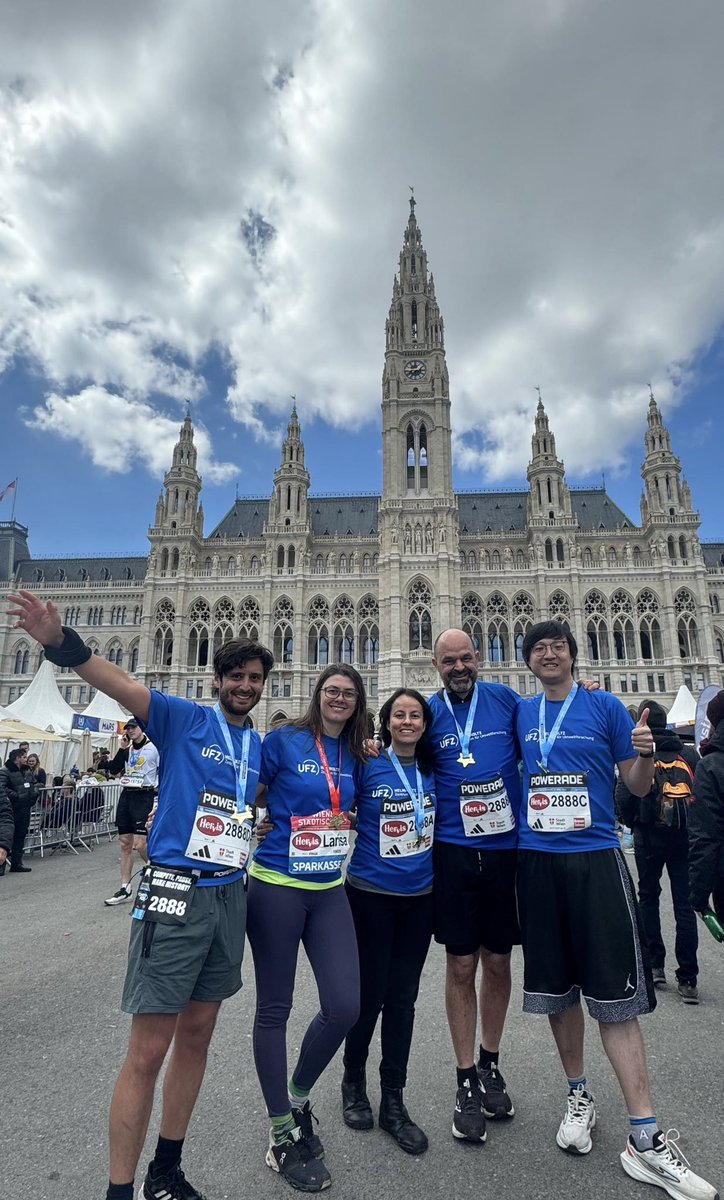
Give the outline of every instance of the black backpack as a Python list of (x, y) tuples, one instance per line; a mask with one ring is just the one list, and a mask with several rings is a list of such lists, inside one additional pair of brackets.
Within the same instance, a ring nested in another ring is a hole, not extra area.
[(655, 818), (656, 825), (672, 828), (684, 828), (687, 823), (687, 809), (693, 798), (693, 790), (694, 776), (691, 768), (684, 758), (677, 754), (675, 758), (668, 762), (660, 759), (656, 759), (654, 774), (654, 789), (658, 802), (658, 808)]

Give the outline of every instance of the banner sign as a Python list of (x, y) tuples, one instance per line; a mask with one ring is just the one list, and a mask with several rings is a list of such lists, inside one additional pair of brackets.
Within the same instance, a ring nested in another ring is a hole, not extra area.
[(75, 714), (72, 719), (72, 729), (80, 731), (88, 731), (105, 735), (122, 734), (126, 722), (113, 720), (112, 719)]

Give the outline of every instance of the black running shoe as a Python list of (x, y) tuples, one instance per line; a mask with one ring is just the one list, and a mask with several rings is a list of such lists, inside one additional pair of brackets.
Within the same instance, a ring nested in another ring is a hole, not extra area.
[(486, 1117), (493, 1120), (513, 1117), (515, 1112), (512, 1101), (507, 1091), (505, 1081), (497, 1065), (492, 1064), (484, 1068), (478, 1066), (477, 1071), (481, 1090), (483, 1094), (483, 1104)]
[(319, 1122), (308, 1099), (301, 1108), (292, 1107), (291, 1112), (296, 1124), (301, 1132), (300, 1140), (304, 1145), (310, 1157), (320, 1160), (324, 1159), (324, 1148), (320, 1138), (313, 1130), (313, 1121), (318, 1126)]
[(458, 1088), (456, 1095), (456, 1101), (452, 1129), (453, 1136), (458, 1139), (481, 1143), (485, 1143), (487, 1136), (485, 1115), (483, 1105), (483, 1095), (479, 1087), (478, 1088), (474, 1070), (471, 1073), (471, 1079), (466, 1081), (466, 1085)]
[(292, 1187), (303, 1192), (314, 1193), (322, 1191), (331, 1185), (331, 1177), (328, 1170), (320, 1160), (310, 1157), (301, 1138), (301, 1130), (297, 1127), (285, 1134), (284, 1142), (275, 1145), (271, 1131), (269, 1146), (266, 1155), (266, 1162), (269, 1167), (281, 1175)]
[(168, 1172), (163, 1174), (153, 1174), (151, 1163), (139, 1194), (138, 1200), (206, 1200), (206, 1197), (188, 1182), (181, 1167), (177, 1165)]

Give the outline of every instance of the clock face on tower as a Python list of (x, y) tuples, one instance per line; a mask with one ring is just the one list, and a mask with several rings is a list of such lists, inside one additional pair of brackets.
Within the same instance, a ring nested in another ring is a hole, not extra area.
[(416, 359), (412, 359), (407, 362), (404, 369), (406, 378), (412, 380), (420, 380), (426, 377), (427, 370), (427, 366), (422, 360)]

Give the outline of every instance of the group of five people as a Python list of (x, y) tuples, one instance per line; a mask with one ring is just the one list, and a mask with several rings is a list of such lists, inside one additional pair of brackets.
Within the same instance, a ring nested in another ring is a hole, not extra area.
[[(466, 632), (450, 629), (438, 637), (432, 654), (443, 686), (429, 701), (413, 689), (398, 689), (379, 712), (382, 748), (369, 741), (364, 683), (352, 667), (338, 663), (321, 671), (306, 715), (259, 738), (249, 720), (274, 660), (258, 643), (227, 641), (213, 659), (218, 702), (213, 709), (152, 691), (88, 650), (75, 631), (62, 627), (54, 607), (23, 591), (13, 598), (18, 625), (43, 644), (48, 660), (70, 668), (129, 708), (160, 753), (158, 807), (148, 841), (149, 859), (134, 904), (128, 971), (121, 1006), (132, 1015), (130, 1043), (111, 1104), (109, 1200), (133, 1200), (133, 1179), (146, 1135), (157, 1076), (170, 1048), (159, 1140), (141, 1191), (145, 1198), (200, 1199), (180, 1168), (181, 1152), (220, 1004), (240, 988), (245, 926), (253, 949), (257, 991), (253, 1052), (271, 1124), (266, 1163), (300, 1191), (319, 1192), (331, 1183), (311, 1105), (311, 1090), (344, 1040), (343, 1115), (347, 1125), (360, 1131), (374, 1124), (365, 1073), (368, 1049), (381, 1012), (382, 1037), (380, 1125), (411, 1155), (424, 1152), (428, 1137), (409, 1115), (403, 1097), (419, 981), (432, 935), (446, 947), (446, 1009), (458, 1067), (452, 1134), (470, 1142), (486, 1141), (486, 1119), (509, 1119), (515, 1111), (498, 1059), (511, 988), (511, 948), (523, 941), (525, 1011), (548, 1015), (567, 1081), (564, 1113), (555, 1140), (568, 1153), (588, 1154), (597, 1117), (583, 1062), (583, 995), (627, 1102), (631, 1132), (620, 1159), (628, 1175), (663, 1188), (676, 1200), (715, 1200), (716, 1189), (693, 1173), (655, 1119), (638, 1016), (655, 1007), (630, 878), (618, 846), (613, 811), (614, 767), (634, 795), (649, 792), (655, 752), (645, 711), (635, 727), (621, 703), (605, 692), (587, 691), (574, 681), (576, 643), (567, 627), (549, 621), (530, 629), (523, 656), (542, 686), (542, 694), (523, 701), (507, 687), (478, 682), (478, 656)], [(321, 1003), (289, 1072), (286, 1037), (300, 942), (313, 970)], [(258, 849), (250, 861), (251, 811), (254, 801), (268, 810)], [(344, 882), (343, 868), (356, 824), (356, 842)], [(478, 1004), (482, 1035), (476, 1058)]]

